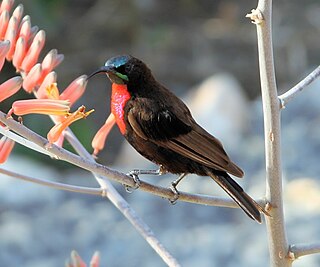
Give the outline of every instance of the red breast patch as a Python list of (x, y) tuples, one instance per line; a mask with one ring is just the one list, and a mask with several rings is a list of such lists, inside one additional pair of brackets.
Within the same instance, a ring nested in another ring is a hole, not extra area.
[(116, 122), (122, 134), (125, 134), (126, 130), (126, 126), (124, 120), (124, 108), (127, 101), (131, 98), (130, 94), (127, 89), (127, 86), (124, 84), (117, 84), (113, 83), (112, 85), (111, 106), (111, 111), (114, 115), (116, 120)]

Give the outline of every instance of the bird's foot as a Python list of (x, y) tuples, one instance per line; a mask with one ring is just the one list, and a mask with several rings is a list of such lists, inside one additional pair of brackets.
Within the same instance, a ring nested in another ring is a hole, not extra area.
[(172, 197), (168, 199), (172, 205), (175, 205), (177, 202), (180, 196), (180, 194), (176, 187), (177, 185), (177, 183), (174, 183), (177, 181), (174, 181), (170, 184), (172, 185), (168, 188), (173, 192), (173, 197)]
[(130, 171), (128, 175), (134, 174), (135, 175), (162, 175), (167, 173), (167, 170), (161, 165), (160, 164), (159, 169), (155, 170), (145, 170), (135, 169), (131, 171)]
[(179, 199), (180, 195), (179, 190), (178, 192), (177, 187), (178, 185), (187, 174), (185, 173), (182, 174), (175, 180), (171, 183), (170, 189), (173, 193), (174, 194), (173, 198), (170, 198), (169, 200), (172, 205), (176, 204), (177, 200)]
[(139, 178), (139, 175), (162, 175), (168, 172), (167, 171), (162, 165), (160, 165), (158, 170), (143, 170), (135, 169), (131, 171), (128, 173), (126, 174), (132, 178), (135, 184), (134, 186), (127, 186), (126, 184), (125, 188), (127, 192), (132, 193), (132, 192), (140, 187), (141, 182)]
[(128, 193), (132, 193), (132, 192), (140, 187), (141, 182), (139, 178), (140, 170), (133, 170), (126, 174), (129, 176), (133, 179), (134, 183), (135, 183), (134, 186), (131, 186), (125, 185), (125, 188)]

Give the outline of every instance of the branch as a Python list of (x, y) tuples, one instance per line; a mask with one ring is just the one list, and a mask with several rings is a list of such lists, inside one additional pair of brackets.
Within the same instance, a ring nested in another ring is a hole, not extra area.
[(45, 180), (32, 177), (30, 177), (20, 174), (7, 170), (0, 168), (0, 173), (15, 178), (26, 181), (42, 185), (52, 188), (62, 190), (85, 194), (98, 195), (103, 196), (104, 194), (102, 189), (100, 188), (93, 188), (77, 186), (64, 184), (63, 183), (53, 182)]
[(302, 256), (318, 253), (320, 253), (320, 243), (315, 243), (311, 244), (301, 244), (291, 245), (290, 247), (289, 256), (292, 261)]
[[(4, 113), (0, 112), (0, 121), (6, 125), (11, 129), (30, 141), (41, 147), (45, 147), (50, 155), (54, 154), (56, 159), (62, 160), (101, 176), (100, 179), (104, 182), (110, 182), (104, 178), (106, 177), (121, 184), (133, 187), (135, 184), (131, 177), (102, 165), (74, 154), (60, 147), (54, 145), (48, 146), (48, 141), (44, 138), (12, 119), (7, 119)], [(234, 208), (238, 208), (238, 205), (228, 198), (217, 197), (180, 192), (179, 200), (192, 203), (205, 205), (225, 207)], [(144, 181), (141, 181), (140, 190), (159, 196), (163, 198), (171, 199), (173, 196), (172, 190), (160, 186), (156, 186)], [(260, 200), (258, 201), (261, 205), (265, 205), (265, 200)], [(68, 136), (70, 132), (65, 135)]]
[[(11, 137), (22, 145), (27, 144), (29, 148), (33, 149), (57, 159), (63, 160), (92, 172), (101, 187), (100, 189), (101, 195), (107, 197), (131, 223), (135, 228), (166, 263), (170, 266), (178, 267), (180, 266), (176, 259), (171, 255), (156, 237), (148, 225), (143, 221), (123, 198), (107, 180), (102, 176), (108, 176), (111, 172), (115, 175), (120, 174), (105, 167), (105, 171), (103, 171), (104, 166), (97, 164), (88, 152), (83, 147), (70, 130), (68, 130), (66, 136), (71, 144), (74, 145), (77, 152), (84, 156), (80, 157), (62, 148), (49, 144), (47, 140), (11, 118), (6, 118), (6, 115), (0, 111), (0, 121), (4, 123), (10, 129), (21, 135), (21, 136), (18, 135), (9, 131), (3, 127), (0, 127), (0, 132), (5, 135)], [(60, 185), (61, 187), (56, 186), (55, 188), (66, 190), (67, 185)], [(98, 166), (101, 171), (100, 174), (95, 172)], [(119, 179), (124, 176), (131, 181), (131, 179), (122, 173)], [(87, 168), (83, 167), (80, 163), (86, 163)], [(28, 177), (34, 181), (35, 179)], [(28, 144), (33, 143), (33, 146)], [(50, 186), (48, 182), (46, 185)]]
[(310, 84), (316, 79), (320, 76), (320, 66), (319, 66), (306, 77), (296, 85), (289, 90), (285, 93), (279, 96), (280, 104), (280, 106), (283, 110), (287, 104), (289, 102), (298, 95), (299, 91), (300, 92)]
[(15, 133), (10, 131), (10, 129), (6, 129), (5, 127), (1, 127), (0, 125), (0, 134), (4, 135), (11, 139), (17, 143), (21, 144), (21, 145), (40, 153), (47, 155), (51, 157), (53, 157), (55, 156), (47, 151), (47, 150), (24, 138), (19, 135), (15, 134)]
[(259, 61), (264, 122), (265, 147), (266, 161), (266, 200), (270, 209), (269, 212), (271, 217), (266, 216), (266, 222), (268, 237), (271, 267), (287, 267), (291, 266), (291, 262), (286, 257), (288, 250), (288, 245), (284, 223), (282, 192), (282, 185), (281, 164), (280, 153), (281, 149), (280, 138), (280, 116), (279, 101), (277, 95), (277, 91), (274, 68), (271, 27), (272, 13), (272, 0), (259, 0), (257, 9), (252, 11), (252, 13), (248, 15), (256, 25), (257, 30)]
[[(173, 266), (178, 267), (180, 266), (176, 259), (170, 254), (162, 244), (156, 237), (153, 232), (150, 228), (136, 213), (125, 200), (112, 185), (109, 181), (105, 180), (103, 176), (96, 174), (92, 172), (92, 173), (97, 181), (104, 190), (108, 198), (121, 212), (144, 238), (150, 245), (158, 254), (169, 266)], [(92, 156), (82, 145), (70, 129), (65, 131), (65, 137), (79, 155), (86, 159), (91, 163), (96, 164), (96, 163)]]

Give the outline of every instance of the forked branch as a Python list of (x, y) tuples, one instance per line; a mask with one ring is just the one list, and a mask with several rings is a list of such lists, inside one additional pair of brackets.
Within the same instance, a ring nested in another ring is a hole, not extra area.
[(300, 257), (312, 254), (319, 253), (320, 253), (320, 243), (314, 243), (310, 244), (300, 244), (290, 245), (290, 251), (288, 256), (293, 260), (297, 259)]
[(260, 72), (264, 125), (265, 150), (266, 164), (266, 200), (269, 204), (270, 208), (269, 212), (272, 217), (265, 216), (267, 228), (269, 245), (270, 263), (272, 267), (287, 267), (291, 266), (291, 261), (286, 258), (289, 249), (284, 222), (282, 191), (281, 159), (280, 156), (281, 149), (280, 134), (280, 117), (279, 102), (277, 94), (277, 90), (274, 67), (272, 40), (272, 0), (259, 0), (257, 9), (253, 10), (252, 13), (247, 15), (256, 24), (258, 43), (259, 65)]
[(299, 92), (300, 92), (304, 89), (316, 79), (320, 76), (320, 66), (319, 66), (301, 81), (296, 85), (290, 89), (285, 93), (279, 96), (280, 104), (280, 108), (285, 108), (288, 102), (290, 101), (297, 96)]

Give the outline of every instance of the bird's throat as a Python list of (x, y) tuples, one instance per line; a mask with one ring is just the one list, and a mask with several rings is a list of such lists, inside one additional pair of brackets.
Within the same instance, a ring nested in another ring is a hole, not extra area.
[(111, 111), (115, 117), (116, 121), (121, 133), (124, 135), (126, 131), (126, 126), (124, 120), (124, 108), (127, 102), (131, 97), (131, 96), (127, 89), (127, 85), (123, 84), (117, 84), (113, 83), (112, 85), (111, 106)]

